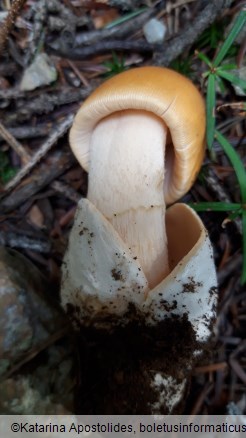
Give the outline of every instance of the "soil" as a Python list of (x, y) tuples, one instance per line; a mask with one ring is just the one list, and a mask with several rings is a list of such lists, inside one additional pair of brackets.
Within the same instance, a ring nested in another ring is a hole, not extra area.
[[(151, 406), (159, 401), (160, 395), (153, 385), (154, 377), (157, 373), (174, 378), (176, 382), (182, 382), (186, 377), (188, 382), (194, 360), (193, 355), (195, 350), (199, 349), (193, 329), (186, 317), (180, 318), (173, 317), (151, 327), (139, 322), (134, 322), (125, 327), (118, 327), (112, 332), (90, 328), (81, 328), (78, 338), (79, 354), (79, 381), (76, 400), (76, 413), (81, 414), (109, 414), (113, 415), (120, 414), (149, 414), (153, 413)], [(169, 414), (170, 410), (164, 401), (160, 407), (160, 414)], [(183, 410), (179, 403), (175, 408), (173, 413), (179, 413)], [(170, 386), (168, 395), (173, 392)], [(183, 404), (186, 397), (182, 397)]]

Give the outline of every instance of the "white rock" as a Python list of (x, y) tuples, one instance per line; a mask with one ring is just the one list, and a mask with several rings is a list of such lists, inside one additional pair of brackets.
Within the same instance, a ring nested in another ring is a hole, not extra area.
[(157, 44), (158, 43), (162, 43), (164, 40), (166, 32), (166, 27), (163, 22), (160, 21), (154, 18), (150, 20), (144, 25), (143, 30), (144, 35), (146, 39), (149, 43)]
[(25, 71), (20, 84), (20, 89), (24, 91), (34, 90), (39, 87), (51, 84), (53, 82), (57, 79), (57, 72), (55, 67), (50, 59), (46, 53), (42, 53), (37, 55), (33, 62)]

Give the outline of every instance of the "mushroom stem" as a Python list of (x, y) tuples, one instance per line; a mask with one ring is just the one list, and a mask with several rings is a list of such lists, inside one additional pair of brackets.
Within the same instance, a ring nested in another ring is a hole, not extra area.
[(124, 110), (113, 114), (101, 120), (97, 125), (92, 134), (90, 144), (90, 162), (89, 173), (88, 198), (112, 224), (128, 247), (133, 256), (138, 258), (151, 289), (161, 282), (169, 272), (166, 229), (165, 224), (164, 171), (165, 149), (167, 130), (165, 123), (155, 115), (149, 112), (141, 110)]

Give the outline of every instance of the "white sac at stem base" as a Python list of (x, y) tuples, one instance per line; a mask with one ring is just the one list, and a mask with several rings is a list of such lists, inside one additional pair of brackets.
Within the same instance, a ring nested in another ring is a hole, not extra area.
[(70, 234), (69, 243), (64, 259), (62, 270), (61, 301), (63, 306), (81, 325), (105, 328), (115, 325), (126, 325), (131, 317), (129, 307), (134, 306), (136, 315), (140, 315), (147, 325), (154, 325), (166, 318), (175, 317), (185, 317), (190, 321), (198, 342), (205, 343), (212, 334), (212, 325), (216, 315), (217, 293), (216, 287), (217, 283), (212, 248), (207, 232), (197, 214), (190, 208), (184, 204), (176, 204), (167, 209), (166, 220), (170, 262), (172, 269), (169, 275), (158, 284), (154, 289), (150, 290), (145, 276), (139, 263), (131, 254), (129, 250), (108, 220), (101, 214), (91, 202), (86, 199), (81, 199), (77, 208), (74, 224)]

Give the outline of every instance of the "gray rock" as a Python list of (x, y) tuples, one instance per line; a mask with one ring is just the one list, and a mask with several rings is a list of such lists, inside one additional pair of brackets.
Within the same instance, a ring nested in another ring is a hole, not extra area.
[(39, 53), (35, 58), (33, 62), (25, 71), (20, 84), (20, 89), (24, 91), (33, 90), (39, 87), (51, 84), (51, 83), (57, 79), (57, 72), (55, 67), (50, 59), (47, 54), (43, 53)]
[(36, 267), (26, 258), (16, 251), (0, 247), (0, 375), (5, 373), (10, 366), (23, 359), (27, 353), (39, 346), (64, 325), (64, 315), (47, 300), (49, 288), (46, 280)]

